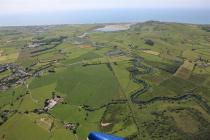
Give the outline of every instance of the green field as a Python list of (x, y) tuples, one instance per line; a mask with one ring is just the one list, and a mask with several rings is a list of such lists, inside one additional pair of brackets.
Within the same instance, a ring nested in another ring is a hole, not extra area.
[[(129, 140), (163, 140), (174, 139), (187, 140), (185, 139), (205, 140), (209, 139), (210, 135), (210, 47), (210, 32), (204, 30), (210, 26), (204, 25), (196, 25), (150, 21), (148, 22), (134, 24), (127, 30), (122, 31), (106, 32), (95, 31), (104, 24), (74, 25), (40, 26), (28, 27), (1, 27), (0, 39), (0, 66), (7, 66), (9, 67), (0, 73), (1, 86), (0, 95), (0, 140), (85, 140), (91, 131), (103, 132), (120, 136), (125, 137)], [(43, 110), (49, 99), (53, 99), (55, 96), (63, 99), (47, 111)], [(65, 128), (66, 124), (71, 124), (76, 127)], [(186, 61), (190, 64), (190, 68), (184, 65)], [(41, 43), (36, 47), (30, 47), (37, 43)], [(28, 74), (23, 77), (17, 75), (24, 75), (23, 71)], [(81, 37), (84, 33), (88, 33), (85, 37)], [(34, 32), (41, 30), (39, 34)]]

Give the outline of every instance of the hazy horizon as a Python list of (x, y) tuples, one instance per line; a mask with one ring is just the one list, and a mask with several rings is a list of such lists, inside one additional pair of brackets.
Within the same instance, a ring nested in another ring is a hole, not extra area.
[(46, 25), (69, 24), (83, 24), (106, 23), (112, 23), (135, 22), (144, 22), (150, 20), (160, 21), (167, 22), (190, 23), (193, 24), (210, 24), (210, 10), (208, 9), (201, 9), (197, 10), (190, 9), (192, 10), (175, 9), (171, 10), (161, 9), (163, 10), (157, 9), (153, 10), (153, 9), (146, 10), (136, 9), (112, 9), (108, 10), (83, 10), (73, 11), (57, 12), (35, 13), (16, 14), (10, 15), (1, 15), (0, 13), (0, 26), (21, 26), (42, 25)]
[(141, 22), (149, 20), (154, 20), (172, 22), (190, 23), (197, 24), (210, 24), (210, 0), (144, 0), (117, 0), (76, 0), (38, 0), (34, 1), (28, 0), (0, 0), (0, 26), (19, 26), (34, 25), (75, 24), (98, 23), (133, 22)]

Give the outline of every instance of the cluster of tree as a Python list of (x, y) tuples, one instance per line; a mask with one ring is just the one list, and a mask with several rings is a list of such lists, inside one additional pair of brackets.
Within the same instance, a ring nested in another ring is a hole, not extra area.
[(49, 47), (37, 50), (31, 52), (31, 54), (33, 54), (45, 51), (52, 49), (56, 47), (58, 47), (56, 46), (60, 44), (55, 44), (51, 47)]
[(85, 67), (88, 66), (95, 65), (99, 65), (103, 63), (101, 62), (98, 61), (98, 62), (85, 63), (81, 65)]
[(118, 100), (113, 100), (110, 102), (106, 104), (99, 106), (101, 107), (96, 107), (94, 108), (88, 105), (83, 105), (82, 108), (87, 111), (91, 112), (94, 111), (99, 110), (108, 106), (112, 105), (123, 104), (127, 103), (127, 100), (125, 99), (120, 99)]
[(38, 37), (37, 40), (33, 41), (33, 43), (44, 44), (45, 45), (49, 45), (54, 42), (61, 42), (68, 37), (64, 36), (59, 36), (61, 37), (53, 38), (49, 38), (45, 39), (42, 37)]
[(1, 125), (7, 121), (8, 120), (8, 116), (9, 110), (5, 110), (1, 112), (0, 113), (0, 119), (1, 117), (0, 125)]
[(183, 61), (170, 61), (170, 63), (158, 62), (149, 62), (151, 65), (161, 70), (165, 71), (169, 73), (174, 74), (177, 70), (183, 63)]
[(55, 73), (57, 71), (53, 68), (51, 69), (49, 69), (48, 72), (51, 73)]
[(110, 71), (113, 71), (113, 69), (110, 63), (106, 63), (107, 66)]
[(56, 47), (63, 42), (63, 40), (67, 38), (66, 36), (61, 36), (58, 38), (52, 38), (43, 40), (39, 40), (35, 42), (38, 43), (43, 43), (45, 45), (52, 45), (52, 47), (49, 47), (37, 50), (31, 52), (31, 54), (33, 54), (45, 51), (52, 49)]
[(145, 44), (152, 46), (155, 44), (151, 39), (146, 39), (145, 42)]
[(201, 29), (207, 31), (205, 32), (210, 32), (210, 26), (202, 26)]
[(52, 64), (50, 63), (48, 64), (47, 64), (43, 66), (38, 69), (36, 69), (33, 73), (33, 75), (36, 75), (38, 73), (43, 72), (41, 71), (46, 70), (52, 66)]
[(179, 131), (176, 127), (174, 127), (173, 119), (170, 117), (162, 114), (158, 114), (154, 120), (146, 122), (143, 123), (144, 128), (145, 127), (151, 138), (152, 139), (169, 139), (172, 134), (172, 136)]
[(17, 110), (11, 110), (5, 109), (7, 110), (2, 110), (0, 113), (0, 125), (4, 124), (8, 119), (9, 117), (9, 115), (16, 113), (17, 113)]

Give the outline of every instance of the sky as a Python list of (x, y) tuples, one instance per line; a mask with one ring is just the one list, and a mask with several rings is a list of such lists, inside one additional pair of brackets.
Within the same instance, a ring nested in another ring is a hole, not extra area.
[(109, 9), (131, 9), (129, 8), (144, 9), (175, 9), (179, 8), (186, 9), (198, 9), (209, 8), (210, 10), (210, 0), (0, 0), (0, 14), (7, 14), (28, 13), (49, 12), (61, 11), (82, 10), (88, 10)]
[(125, 22), (141, 22), (149, 20), (153, 20), (175, 22), (202, 24), (210, 24), (210, 0), (0, 0), (0, 26), (14, 26), (37, 25), (60, 24), (95, 23), (102, 23)]

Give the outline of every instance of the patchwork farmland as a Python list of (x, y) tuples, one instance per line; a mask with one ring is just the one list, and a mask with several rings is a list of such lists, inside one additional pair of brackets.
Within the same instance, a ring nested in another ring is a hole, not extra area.
[(48, 140), (85, 140), (91, 131), (97, 131), (124, 137), (130, 140), (137, 140), (142, 139), (149, 140), (153, 139), (157, 140), (180, 139), (209, 139), (210, 123), (210, 53), (208, 53), (210, 48), (210, 33), (205, 29), (209, 26), (173, 23), (150, 21), (149, 22), (130, 24), (101, 24), (42, 26), (12, 27), (1, 27), (0, 42), (0, 139), (5, 140), (29, 140), (33, 139)]

